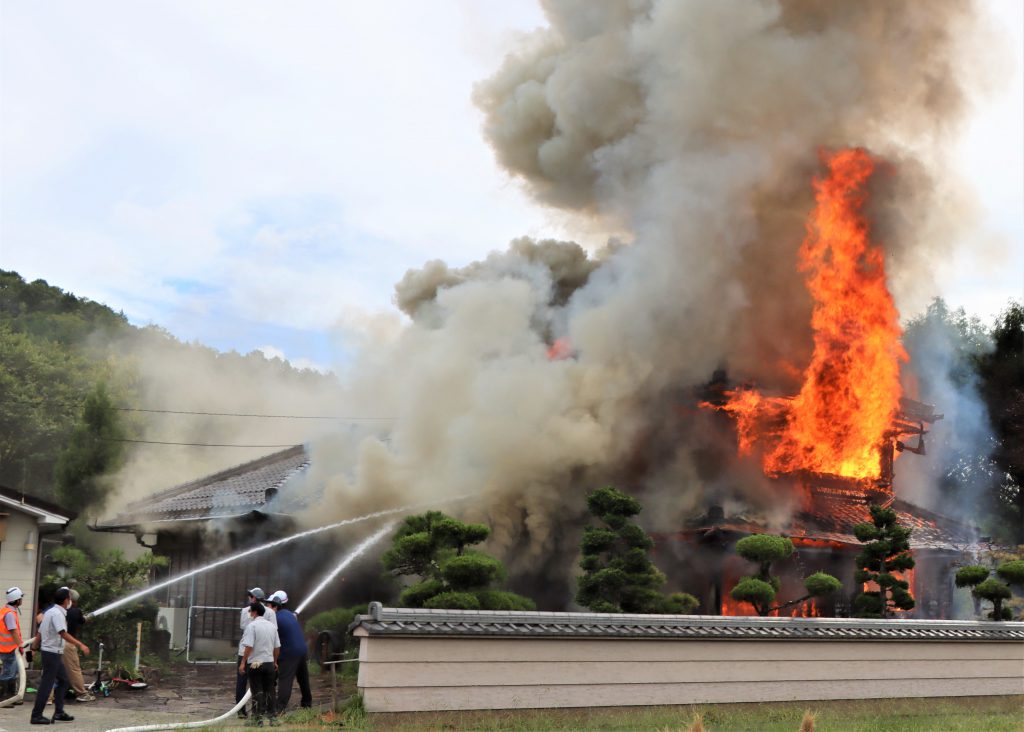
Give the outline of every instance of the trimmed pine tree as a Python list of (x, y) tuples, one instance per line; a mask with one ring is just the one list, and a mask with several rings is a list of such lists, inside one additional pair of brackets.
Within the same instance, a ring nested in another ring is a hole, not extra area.
[(631, 520), (643, 510), (638, 500), (611, 486), (592, 491), (587, 498), (588, 509), (604, 526), (586, 526), (581, 543), (582, 558), (579, 564), (585, 573), (578, 579), (577, 603), (597, 613), (688, 614), (694, 611), (700, 603), (694, 596), (684, 593), (675, 593), (665, 596), (660, 589), (666, 582), (666, 576), (655, 567), (648, 554), (655, 544), (644, 530)]

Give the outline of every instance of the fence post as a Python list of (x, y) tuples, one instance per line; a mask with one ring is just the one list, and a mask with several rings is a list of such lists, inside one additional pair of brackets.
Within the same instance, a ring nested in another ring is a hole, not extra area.
[(332, 674), (332, 715), (337, 712), (337, 692), (336, 673), (338, 664), (332, 662), (331, 666)]
[(143, 624), (140, 620), (137, 624), (137, 635), (134, 670), (135, 670), (136, 674), (139, 672), (141, 657), (142, 630)]

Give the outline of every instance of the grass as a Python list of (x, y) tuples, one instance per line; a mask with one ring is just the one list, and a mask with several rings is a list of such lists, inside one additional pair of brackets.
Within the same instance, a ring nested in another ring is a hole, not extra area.
[[(538, 732), (580, 730), (683, 732), (697, 727), (694, 720), (698, 714), (705, 732), (799, 732), (802, 723), (817, 732), (1024, 732), (1024, 696), (927, 699), (863, 700), (752, 704), (706, 705), (699, 706), (533, 710), (353, 715), (345, 719), (344, 728), (381, 732), (416, 732), (434, 730), (503, 730), (519, 732)], [(805, 721), (805, 711), (811, 711), (814, 717), (811, 728)]]

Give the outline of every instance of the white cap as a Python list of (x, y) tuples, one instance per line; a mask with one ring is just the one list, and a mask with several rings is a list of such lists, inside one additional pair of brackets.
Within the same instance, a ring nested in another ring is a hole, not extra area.
[(17, 601), (24, 596), (23, 592), (19, 587), (15, 586), (10, 588), (6, 592), (6, 598), (8, 603)]
[(288, 601), (288, 597), (287, 593), (283, 590), (276, 590), (268, 599), (269, 601), (278, 604), (286, 604)]

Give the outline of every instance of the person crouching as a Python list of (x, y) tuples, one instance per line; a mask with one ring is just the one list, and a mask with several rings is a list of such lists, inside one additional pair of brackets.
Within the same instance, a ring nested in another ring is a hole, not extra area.
[(246, 675), (254, 701), (254, 718), (248, 723), (257, 726), (262, 726), (264, 717), (268, 719), (270, 725), (274, 727), (277, 723), (275, 711), (275, 685), (280, 649), (280, 641), (277, 628), (264, 617), (266, 610), (260, 602), (253, 602), (249, 609), (251, 620), (244, 632), (241, 643), (243, 648), (242, 660), (239, 666), (239, 674)]

